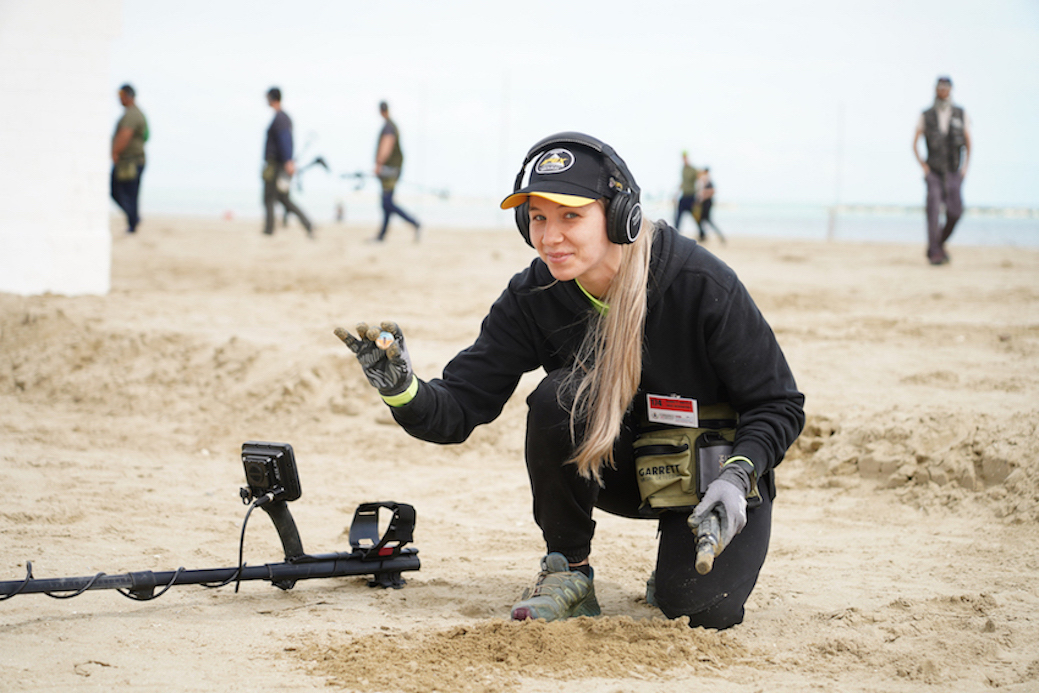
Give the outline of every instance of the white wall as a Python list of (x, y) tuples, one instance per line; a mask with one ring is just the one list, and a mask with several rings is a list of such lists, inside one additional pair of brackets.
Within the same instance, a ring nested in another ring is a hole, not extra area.
[(110, 171), (110, 139), (115, 122), (109, 122), (116, 88), (109, 84), (109, 47), (121, 28), (121, 0), (0, 0), (0, 291), (25, 295), (49, 292), (70, 295), (107, 293), (110, 287), (111, 255), (109, 179)]

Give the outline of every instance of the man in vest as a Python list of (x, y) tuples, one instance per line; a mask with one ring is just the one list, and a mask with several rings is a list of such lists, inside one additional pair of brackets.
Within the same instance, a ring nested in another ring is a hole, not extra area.
[(398, 128), (390, 116), (388, 104), (383, 100), (379, 105), (380, 114), (384, 120), (384, 125), (380, 132), (377, 144), (374, 173), (381, 183), (382, 189), (383, 222), (379, 231), (369, 242), (384, 242), (391, 215), (396, 214), (414, 227), (416, 243), (420, 238), (420, 223), (395, 204), (393, 197), (396, 184), (400, 176), (403, 162), (403, 156)]
[[(924, 171), (927, 190), (926, 207), (927, 211), (928, 241), (927, 258), (932, 265), (946, 264), (950, 259), (944, 247), (962, 213), (961, 185), (967, 171), (971, 150), (969, 120), (963, 108), (952, 103), (950, 96), (952, 85), (950, 77), (940, 77), (937, 82), (935, 104), (922, 113), (918, 121), (913, 141), (914, 155)], [(921, 135), (926, 139), (927, 159), (921, 158), (917, 146)], [(945, 204), (945, 225), (939, 225), (940, 207)]]

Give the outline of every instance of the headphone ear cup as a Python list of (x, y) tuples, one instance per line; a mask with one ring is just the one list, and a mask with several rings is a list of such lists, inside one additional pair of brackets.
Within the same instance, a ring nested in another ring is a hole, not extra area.
[(616, 244), (629, 244), (635, 241), (640, 233), (642, 217), (640, 204), (631, 193), (626, 191), (619, 193), (612, 198), (608, 204), (607, 213), (607, 234), (610, 241)]
[(529, 216), (529, 202), (525, 202), (515, 208), (515, 218), (518, 229), (528, 246), (534, 247), (530, 239)]

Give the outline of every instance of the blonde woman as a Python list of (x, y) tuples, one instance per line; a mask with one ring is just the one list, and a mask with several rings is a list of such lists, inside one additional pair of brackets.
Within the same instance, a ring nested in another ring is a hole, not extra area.
[[(374, 329), (359, 325), (360, 337), (337, 329), (402, 427), (413, 436), (436, 443), (462, 443), (476, 426), (497, 418), (524, 373), (541, 368), (547, 375), (530, 396), (525, 456), (534, 499), (534, 514), (548, 548), (536, 583), (511, 610), (513, 620), (599, 615), (590, 560), (595, 508), (626, 517), (659, 521), (658, 561), (647, 585), (647, 600), (671, 618), (688, 615), (691, 625), (723, 629), (739, 623), (768, 549), (775, 484), (773, 470), (804, 426), (803, 400), (772, 331), (733, 272), (712, 254), (665, 224), (642, 220), (638, 186), (621, 158), (607, 144), (587, 135), (568, 131), (544, 139), (531, 149), (502, 208), (515, 208), (517, 227), (539, 256), (528, 268), (514, 276), (485, 319), (478, 339), (446, 365), (442, 377), (424, 382), (414, 375), (400, 329), (391, 322)], [(712, 514), (719, 522), (717, 558), (707, 574), (696, 570), (697, 535)]]

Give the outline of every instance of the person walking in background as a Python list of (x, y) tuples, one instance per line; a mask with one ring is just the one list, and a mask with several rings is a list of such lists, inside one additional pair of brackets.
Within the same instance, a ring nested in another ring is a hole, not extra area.
[(403, 162), (403, 155), (398, 128), (390, 116), (387, 102), (383, 101), (379, 105), (380, 114), (384, 120), (384, 125), (380, 132), (377, 144), (374, 173), (382, 184), (382, 198), (383, 220), (379, 233), (371, 240), (375, 242), (384, 242), (391, 215), (396, 214), (414, 226), (416, 243), (420, 238), (420, 223), (395, 204), (393, 197), (396, 184), (401, 174)]
[(699, 230), (699, 239), (702, 243), (707, 237), (705, 226), (709, 224), (724, 245), (726, 240), (722, 232), (714, 223), (710, 216), (713, 203), (714, 187), (709, 168), (705, 166), (699, 174), (697, 182), (697, 198), (700, 208), (700, 215), (697, 221)]
[[(913, 141), (913, 153), (924, 172), (927, 192), (926, 205), (928, 240), (927, 257), (932, 266), (948, 263), (950, 259), (944, 247), (962, 214), (961, 186), (967, 170), (971, 152), (970, 124), (964, 109), (952, 103), (951, 96), (952, 81), (944, 75), (937, 80), (934, 105), (922, 113), (918, 120)], [(926, 160), (919, 154), (918, 143), (922, 135), (925, 139), (927, 150)], [(939, 224), (940, 207), (943, 203), (945, 207), (945, 224)]]
[(129, 84), (125, 84), (118, 90), (118, 97), (124, 108), (124, 113), (117, 123), (113, 136), (111, 153), (113, 164), (110, 187), (112, 198), (126, 215), (128, 227), (126, 231), (129, 235), (135, 233), (140, 220), (138, 206), (141, 179), (145, 165), (145, 143), (150, 136), (146, 118), (135, 102), (135, 89)]
[[(693, 208), (696, 202), (696, 185), (699, 173), (696, 168), (690, 164), (687, 151), (682, 151), (682, 158), (683, 164), (681, 174), (680, 196), (678, 202), (674, 228), (680, 231), (683, 214), (689, 213), (695, 223), (699, 224)], [(700, 230), (700, 240), (704, 238), (702, 230)]]
[(263, 201), (265, 208), (265, 219), (264, 234), (270, 235), (274, 233), (275, 217), (274, 203), (281, 202), (287, 213), (291, 212), (298, 217), (305, 229), (308, 236), (313, 237), (313, 226), (305, 214), (290, 198), (291, 180), (296, 171), (293, 155), (293, 145), (292, 122), (289, 116), (282, 110), (281, 101), (282, 96), (279, 88), (273, 87), (267, 93), (268, 104), (275, 111), (275, 115), (267, 131), (264, 156), (265, 164), (262, 175), (264, 183)]

